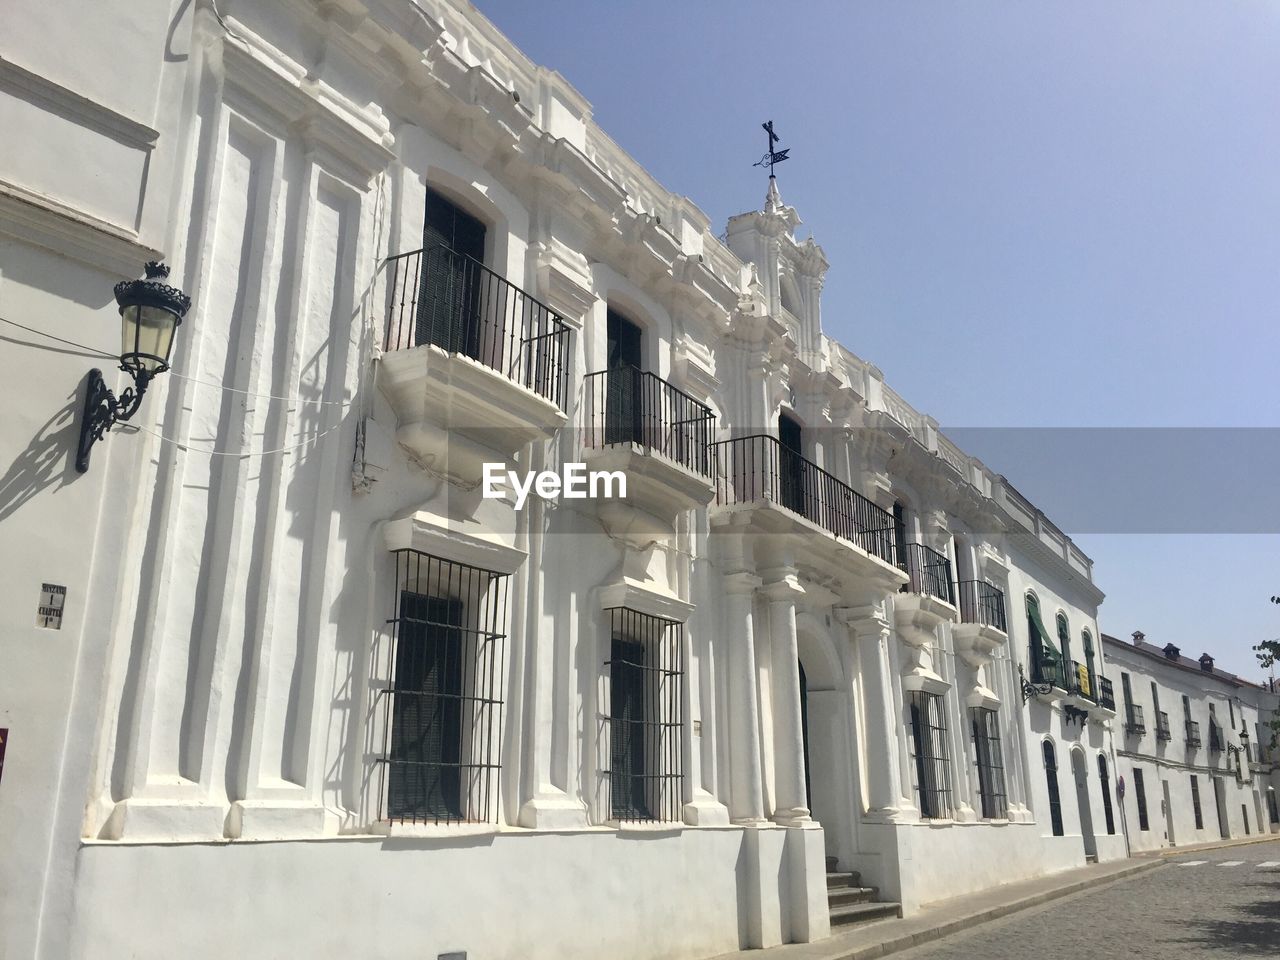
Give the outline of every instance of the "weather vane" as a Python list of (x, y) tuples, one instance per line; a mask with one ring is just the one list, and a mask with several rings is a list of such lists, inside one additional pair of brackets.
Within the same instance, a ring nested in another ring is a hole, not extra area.
[(773, 120), (762, 124), (763, 129), (767, 132), (769, 140), (769, 149), (760, 160), (752, 166), (768, 167), (770, 172), (770, 179), (774, 178), (774, 164), (788, 159), (789, 149), (775, 150), (775, 146), (780, 140), (773, 128)]

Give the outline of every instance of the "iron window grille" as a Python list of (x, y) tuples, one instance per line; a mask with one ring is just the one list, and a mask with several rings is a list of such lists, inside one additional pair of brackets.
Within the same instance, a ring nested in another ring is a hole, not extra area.
[(1156, 736), (1158, 741), (1169, 741), (1171, 738), (1171, 732), (1169, 718), (1167, 712), (1162, 711), (1158, 711), (1156, 717)]
[(1146, 728), (1145, 724), (1143, 707), (1131, 703), (1126, 706), (1127, 717), (1126, 724), (1126, 731), (1130, 734), (1136, 736), (1140, 736), (1145, 733)]
[(947, 734), (941, 696), (921, 691), (912, 691), (909, 702), (911, 733), (916, 771), (917, 791), (921, 817), (927, 819), (942, 819), (950, 817), (952, 812), (952, 801), (950, 781), (950, 761), (947, 750)]
[(615, 822), (638, 821), (674, 822), (683, 818), (682, 712), (684, 673), (684, 631), (681, 623), (620, 607), (609, 609), (610, 631), (609, 658), (606, 662), (608, 699), (600, 718), (604, 734), (599, 740), (607, 752), (601, 765), (607, 821)]
[(415, 823), (497, 822), (501, 747), (500, 736), (502, 718), (501, 677), (505, 662), (508, 576), (408, 549), (395, 551), (394, 615), (389, 620), (388, 683), (377, 691), (375, 709), (381, 712), (383, 739), (378, 765), (378, 820)]
[(1104, 755), (1100, 754), (1097, 757), (1101, 787), (1107, 835), (1115, 835), (1115, 824), (1111, 796), (1108, 766)]
[(1112, 681), (1105, 677), (1099, 677), (1099, 703), (1103, 708), (1115, 711), (1116, 706)]
[(1225, 744), (1225, 739), (1222, 727), (1211, 719), (1210, 724), (1210, 736), (1209, 748), (1211, 752), (1221, 752)]
[(1188, 747), (1197, 747), (1201, 746), (1201, 735), (1199, 722), (1188, 720), (1186, 722), (1186, 743)]
[(1198, 779), (1196, 775), (1191, 775), (1190, 779), (1191, 793), (1195, 825), (1196, 830), (1203, 830), (1203, 820), (1201, 802)]
[(1139, 827), (1141, 831), (1149, 831), (1149, 825), (1148, 814), (1144, 782), (1143, 771), (1136, 766), (1133, 771), (1134, 775), (1135, 794), (1139, 820)]
[(983, 708), (972, 708), (971, 719), (977, 766), (980, 801), (983, 817), (987, 819), (1008, 819), (1008, 807), (999, 729), (999, 716), (997, 711)]
[(1053, 836), (1063, 836), (1064, 832), (1055, 751), (1051, 742), (1045, 739), (1042, 748), (1048, 792), (1050, 817)]

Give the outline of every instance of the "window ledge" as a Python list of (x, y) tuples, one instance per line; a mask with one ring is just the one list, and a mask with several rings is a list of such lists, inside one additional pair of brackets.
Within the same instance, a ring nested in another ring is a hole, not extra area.
[(620, 821), (612, 820), (605, 822), (607, 826), (616, 830), (620, 833), (668, 833), (681, 831), (687, 826), (681, 821)]
[(495, 835), (501, 831), (497, 824), (470, 822), (430, 824), (426, 823), (393, 823), (383, 822), (374, 825), (373, 832), (392, 838), (448, 838)]

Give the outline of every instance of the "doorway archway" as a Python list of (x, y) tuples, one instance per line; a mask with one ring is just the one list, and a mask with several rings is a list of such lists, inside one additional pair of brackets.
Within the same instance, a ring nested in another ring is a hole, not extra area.
[(855, 806), (853, 758), (850, 724), (851, 687), (831, 637), (816, 618), (803, 614), (797, 616), (797, 632), (806, 793), (811, 816), (823, 825), (826, 853), (847, 864), (854, 854), (853, 813)]
[(1088, 765), (1083, 750), (1078, 748), (1071, 751), (1071, 760), (1076, 789), (1077, 803), (1082, 836), (1086, 859), (1097, 860), (1097, 845), (1093, 827), (1092, 814), (1088, 782)]

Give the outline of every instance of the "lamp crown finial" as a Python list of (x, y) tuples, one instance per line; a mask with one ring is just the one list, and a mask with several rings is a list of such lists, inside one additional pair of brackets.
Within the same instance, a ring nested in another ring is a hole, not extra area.
[(147, 279), (168, 278), (170, 271), (168, 265), (160, 261), (148, 261), (145, 265), (145, 272)]

